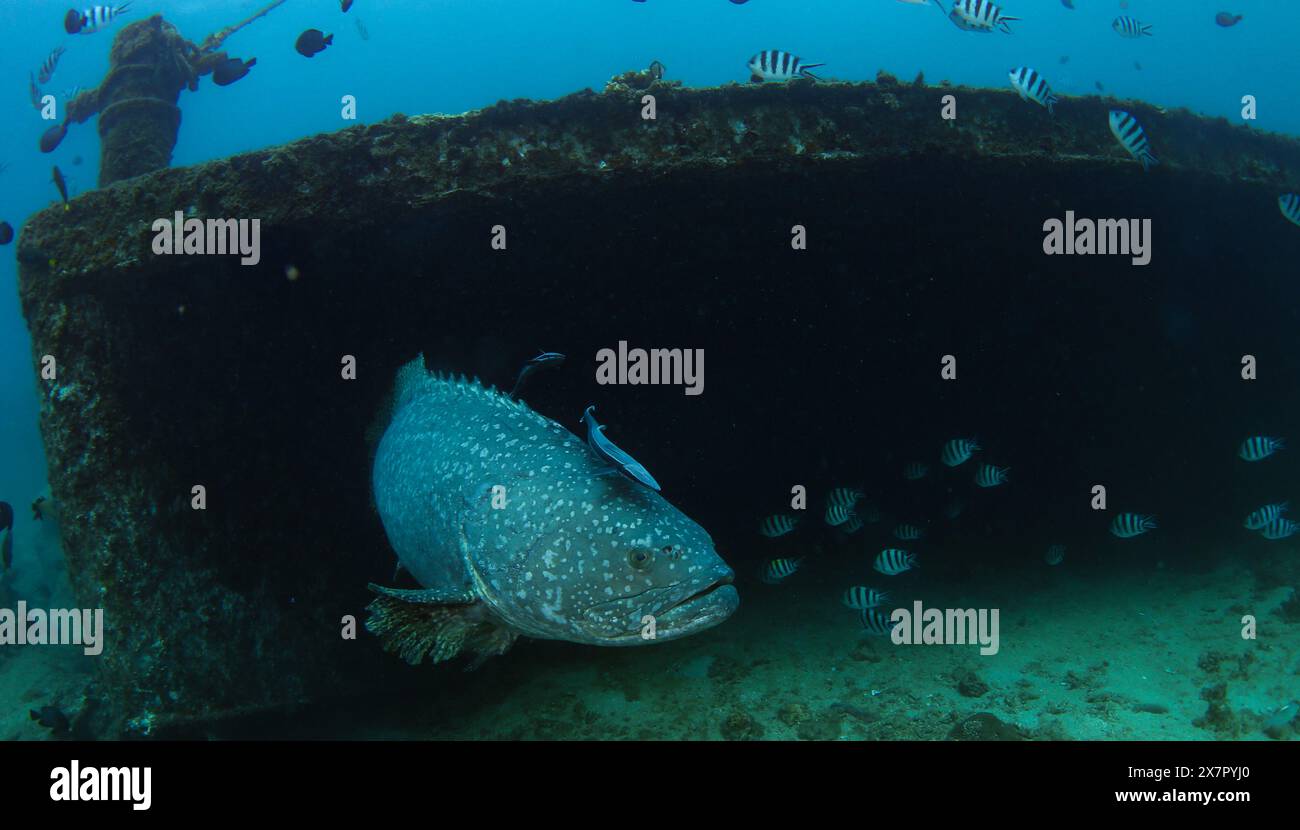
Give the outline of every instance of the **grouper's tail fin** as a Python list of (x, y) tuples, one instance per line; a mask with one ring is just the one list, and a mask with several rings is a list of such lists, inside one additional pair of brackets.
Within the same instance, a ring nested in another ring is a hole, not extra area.
[(444, 592), (424, 590), (404, 591), (371, 584), (370, 589), (380, 595), (366, 607), (371, 615), (365, 624), (368, 631), (378, 636), (386, 650), (399, 656), (411, 665), (417, 665), (427, 657), (435, 663), (449, 660), (464, 651), (473, 652), (475, 656), (468, 669), (476, 668), (489, 658), (506, 652), (518, 636), (514, 631), (498, 624), (483, 612), (483, 606), (471, 595), (459, 596)]

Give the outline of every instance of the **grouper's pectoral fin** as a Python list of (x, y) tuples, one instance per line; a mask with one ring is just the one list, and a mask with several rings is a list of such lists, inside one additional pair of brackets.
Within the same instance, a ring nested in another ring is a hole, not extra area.
[(366, 629), (379, 637), (386, 650), (399, 656), (411, 665), (417, 665), (427, 657), (434, 663), (446, 661), (465, 651), (472, 651), (476, 656), (468, 668), (472, 671), (489, 658), (506, 652), (517, 637), (517, 633), (494, 619), (473, 593), (459, 590), (423, 589), (406, 590), (383, 587), (372, 583), (368, 587), (379, 595), (366, 609), (372, 614), (366, 623)]

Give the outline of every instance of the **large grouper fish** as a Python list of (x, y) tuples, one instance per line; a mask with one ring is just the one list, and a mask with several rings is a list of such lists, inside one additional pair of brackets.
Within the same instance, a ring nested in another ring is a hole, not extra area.
[(367, 628), (409, 663), (445, 661), (464, 651), (476, 655), (472, 667), (507, 650), (519, 636), (607, 646), (633, 646), (676, 639), (719, 624), (739, 607), (732, 571), (718, 555), (707, 532), (654, 491), (615, 472), (571, 432), (525, 405), (473, 380), (428, 373), (421, 356), (398, 370), (389, 419), (375, 453), (372, 481), (374, 500), (390, 543), (402, 565), (423, 588), (406, 590), (370, 585), (379, 596), (371, 603)]

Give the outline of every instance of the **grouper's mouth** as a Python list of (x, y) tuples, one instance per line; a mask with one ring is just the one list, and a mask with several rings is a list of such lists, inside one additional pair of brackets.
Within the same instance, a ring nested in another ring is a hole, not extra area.
[[(583, 627), (600, 643), (610, 645), (643, 645), (684, 637), (721, 623), (735, 611), (739, 604), (739, 596), (733, 584), (734, 575), (729, 571), (712, 581), (653, 589), (634, 597), (623, 598), (612, 603), (591, 608), (584, 614)], [(645, 638), (642, 632), (648, 629), (643, 621), (646, 615), (654, 617), (654, 638)]]

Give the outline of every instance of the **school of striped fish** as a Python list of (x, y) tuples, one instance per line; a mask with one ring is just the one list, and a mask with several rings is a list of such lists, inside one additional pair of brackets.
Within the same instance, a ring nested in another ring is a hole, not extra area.
[[(877, 532), (865, 545), (851, 548), (861, 552), (859, 566), (864, 578), (874, 571), (873, 584), (856, 584), (843, 588), (839, 603), (857, 613), (863, 629), (871, 634), (886, 636), (894, 629), (889, 619), (891, 594), (880, 586), (892, 581), (904, 582), (921, 569), (921, 557), (913, 548), (929, 537), (927, 523), (903, 520)], [(885, 517), (877, 502), (861, 486), (841, 486), (828, 489), (821, 507), (824, 526), (848, 538), (867, 526), (880, 524)], [(1011, 485), (1010, 468), (974, 458), (985, 451), (976, 437), (956, 437), (939, 444), (937, 452), (941, 472), (953, 486), (962, 480), (954, 471), (969, 463), (976, 470), (968, 485), (978, 490), (994, 490)], [(1280, 501), (1262, 505), (1245, 517), (1241, 527), (1267, 541), (1287, 539), (1300, 533), (1300, 522), (1288, 518), (1289, 502)], [(1106, 531), (1123, 544), (1161, 529), (1156, 516), (1131, 510), (1113, 511), (1093, 506), (1106, 520)], [(807, 507), (769, 515), (759, 521), (759, 534), (774, 542), (799, 531), (817, 527), (817, 523), (806, 523), (800, 514)], [(782, 555), (767, 559), (758, 576), (767, 585), (783, 585), (809, 564), (816, 565), (817, 557)], [(1239, 442), (1236, 454), (1242, 463), (1253, 465), (1269, 460), (1287, 447), (1283, 437), (1256, 434)], [(1056, 541), (1039, 548), (1042, 563), (1052, 568), (1063, 566), (1066, 560), (1066, 546)], [(931, 466), (924, 461), (915, 460), (904, 464), (902, 487), (931, 473)], [(940, 509), (944, 518), (953, 522), (964, 512), (965, 500), (953, 496)]]
[[(935, 5), (956, 27), (967, 32), (1013, 34), (1013, 24), (1021, 20), (996, 3), (980, 0), (899, 0), (912, 5)], [(824, 524), (850, 537), (882, 520), (881, 509), (858, 488), (841, 487), (830, 490), (823, 508)], [(825, 66), (780, 49), (758, 52), (749, 60), (750, 80), (755, 83), (821, 80), (809, 70)], [(1146, 173), (1160, 163), (1139, 117), (1121, 108), (1108, 111), (1108, 128), (1116, 142)], [(860, 613), (861, 626), (870, 634), (888, 635), (893, 626), (889, 621), (888, 593), (865, 584), (845, 588), (840, 603)], [(1042, 108), (1052, 117), (1061, 101), (1044, 74), (1030, 65), (1010, 68), (1009, 83), (1023, 101)], [(1300, 523), (1287, 518), (1288, 503), (1284, 501), (1261, 506), (1244, 519), (1244, 528), (1269, 541), (1289, 538), (1300, 532)], [(912, 550), (886, 545), (865, 556), (862, 564), (888, 580), (917, 571), (920, 557)], [(1134, 540), (1159, 529), (1156, 516), (1132, 511), (1112, 512), (1106, 528), (1116, 540)], [(941, 472), (964, 466), (982, 449), (975, 437), (955, 437), (942, 444), (938, 454)], [(1253, 464), (1267, 460), (1286, 447), (1283, 438), (1260, 435), (1243, 439), (1236, 453), (1242, 461)], [(971, 481), (978, 490), (995, 490), (1011, 485), (1011, 468), (986, 461), (975, 462)], [(1110, 27), (1120, 37), (1137, 41), (1156, 36), (1153, 24), (1124, 13), (1114, 19)], [(760, 533), (771, 540), (786, 536), (802, 526), (799, 515), (784, 513), (766, 517), (760, 524)], [(773, 585), (785, 582), (803, 566), (804, 559), (774, 558), (762, 569), (761, 580)], [(913, 544), (926, 538), (926, 528), (916, 523), (904, 520), (892, 526), (890, 542)], [(905, 485), (930, 479), (933, 467), (925, 460), (916, 459), (905, 462), (900, 473)], [(1282, 193), (1276, 201), (1285, 220), (1300, 227), (1300, 193)], [(1062, 566), (1067, 556), (1064, 544), (1050, 543), (1041, 558), (1048, 567)], [(954, 521), (963, 514), (966, 502), (956, 495), (940, 510), (947, 521)], [(1219, 13), (1215, 22), (1223, 28), (1237, 24), (1243, 17)]]

